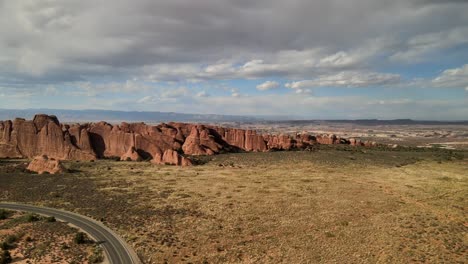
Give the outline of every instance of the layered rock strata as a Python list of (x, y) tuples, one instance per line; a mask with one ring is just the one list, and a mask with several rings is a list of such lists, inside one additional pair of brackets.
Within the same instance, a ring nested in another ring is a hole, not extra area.
[(154, 163), (161, 164), (189, 165), (193, 163), (185, 156), (204, 155), (212, 155), (220, 153), (249, 151), (260, 152), (276, 150), (282, 150), (305, 149), (312, 145), (319, 144), (345, 144), (355, 146), (374, 146), (375, 142), (362, 142), (357, 139), (349, 139), (340, 138), (334, 135), (311, 135), (307, 134), (289, 135), (282, 135), (260, 134), (253, 130), (247, 130), (195, 124), (179, 123), (160, 124), (155, 126), (147, 125), (143, 123), (123, 123), (119, 125), (113, 125), (105, 122), (69, 125), (60, 124), (56, 116), (36, 115), (32, 121), (17, 118), (13, 121), (0, 121), (0, 158), (31, 158), (42, 155), (59, 160), (92, 160), (102, 158), (118, 157), (122, 160), (150, 160)]

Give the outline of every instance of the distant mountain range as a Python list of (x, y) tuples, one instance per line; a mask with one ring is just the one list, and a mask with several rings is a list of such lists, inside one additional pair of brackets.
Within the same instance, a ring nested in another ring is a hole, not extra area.
[(418, 124), (425, 125), (448, 125), (452, 124), (461, 125), (468, 125), (468, 121), (427, 121), (407, 119), (382, 120), (376, 119), (340, 120), (301, 120), (297, 117), (287, 116), (253, 116), (231, 115), (205, 114), (192, 114), (169, 112), (124, 111), (104, 110), (76, 110), (54, 109), (0, 109), (0, 120), (11, 120), (17, 117), (28, 119), (32, 119), (34, 115), (39, 113), (57, 116), (61, 122), (91, 122), (106, 121), (111, 123), (128, 122), (139, 122), (154, 123), (169, 122), (173, 121), (178, 122), (205, 122), (209, 123), (230, 122), (245, 122), (260, 123), (279, 122), (301, 124), (321, 122), (340, 123), (349, 123), (361, 125), (414, 125)]

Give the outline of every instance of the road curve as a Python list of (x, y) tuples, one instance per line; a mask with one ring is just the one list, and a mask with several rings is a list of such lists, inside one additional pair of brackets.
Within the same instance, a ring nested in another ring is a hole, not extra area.
[(23, 211), (56, 217), (55, 218), (72, 224), (80, 228), (92, 236), (96, 241), (100, 242), (108, 259), (111, 264), (139, 264), (141, 263), (137, 255), (132, 248), (127, 245), (126, 242), (115, 233), (101, 223), (85, 216), (74, 213), (52, 208), (32, 206), (32, 205), (9, 203), (0, 203), (0, 208)]

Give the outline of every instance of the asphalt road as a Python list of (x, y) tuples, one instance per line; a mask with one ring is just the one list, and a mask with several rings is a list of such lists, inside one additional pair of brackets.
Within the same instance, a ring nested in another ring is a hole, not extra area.
[(101, 223), (94, 220), (88, 217), (74, 213), (56, 209), (44, 207), (38, 207), (24, 204), (6, 203), (0, 203), (0, 208), (8, 209), (12, 210), (25, 211), (54, 217), (62, 221), (67, 222), (80, 228), (92, 236), (97, 241), (101, 244), (108, 259), (111, 264), (137, 264), (141, 263), (133, 249), (126, 244), (126, 242), (115, 233)]

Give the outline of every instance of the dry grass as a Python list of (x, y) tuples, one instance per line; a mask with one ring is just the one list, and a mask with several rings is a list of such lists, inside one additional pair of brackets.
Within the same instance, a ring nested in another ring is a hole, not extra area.
[(203, 165), (187, 168), (153, 165), (143, 162), (119, 162), (103, 160), (92, 163), (74, 162), (65, 165), (78, 172), (64, 175), (33, 175), (4, 173), (0, 175), (0, 196), (4, 200), (37, 203), (76, 211), (102, 220), (125, 237), (146, 263), (178, 262), (241, 263), (404, 263), (415, 262), (438, 263), (462, 263), (467, 260), (468, 236), (468, 225), (466, 217), (468, 190), (468, 163), (459, 156), (438, 150), (421, 152), (397, 152), (370, 150), (343, 151), (334, 149), (325, 149), (315, 152), (293, 152), (230, 154), (216, 156)]

